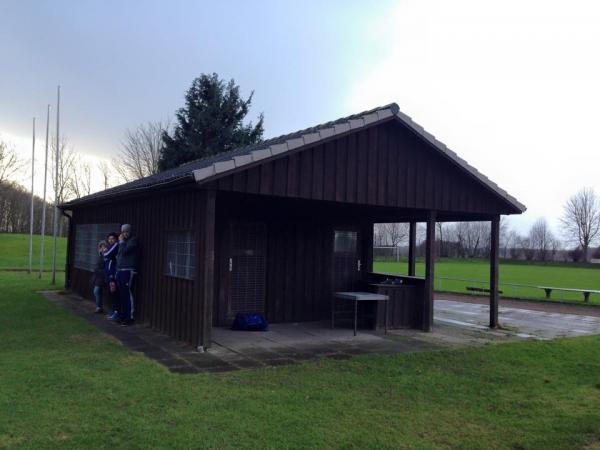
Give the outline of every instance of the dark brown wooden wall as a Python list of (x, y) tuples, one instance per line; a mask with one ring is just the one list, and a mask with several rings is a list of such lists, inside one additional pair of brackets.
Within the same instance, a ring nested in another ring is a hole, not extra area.
[(214, 182), (215, 187), (220, 190), (317, 200), (321, 200), (393, 207), (429, 209), (467, 213), (488, 214), (508, 213), (511, 207), (487, 190), (478, 182), (434, 150), (428, 144), (398, 123), (389, 122), (342, 137), (226, 176)]
[[(73, 211), (73, 225), (88, 223), (131, 223), (133, 232), (139, 239), (141, 250), (139, 272), (135, 289), (136, 319), (148, 323), (153, 327), (175, 338), (197, 344), (202, 323), (202, 289), (197, 288), (204, 285), (204, 274), (201, 269), (205, 244), (203, 237), (203, 225), (198, 223), (205, 214), (206, 202), (206, 191), (195, 190), (189, 189), (168, 193), (155, 192), (151, 195), (125, 200), (115, 200), (111, 204), (77, 209)], [(166, 231), (194, 229), (197, 246), (197, 272), (195, 280), (187, 280), (164, 275), (164, 264), (166, 257)], [(80, 294), (91, 298), (90, 279), (92, 273), (82, 270), (71, 268), (71, 288)], [(70, 253), (75, 248), (71, 244)]]
[(268, 320), (272, 322), (294, 322), (318, 320), (327, 317), (330, 305), (330, 295), (332, 287), (332, 264), (333, 232), (331, 227), (312, 223), (289, 223), (287, 224), (270, 224), (269, 229), (269, 236), (267, 262), (267, 298), (266, 311)]
[[(327, 317), (332, 286), (332, 265), (333, 229), (330, 224), (322, 224), (311, 222), (265, 222), (267, 229), (265, 314), (268, 322), (295, 322), (317, 320)], [(227, 297), (226, 288), (229, 253), (226, 235), (227, 221), (222, 221), (218, 228), (223, 232), (219, 234), (219, 262), (218, 267), (219, 293), (215, 300), (213, 323), (218, 326), (228, 325), (229, 321), (225, 314)]]
[(331, 297), (333, 290), (333, 238), (335, 229), (355, 229), (359, 231), (362, 241), (360, 246), (363, 250), (361, 257), (363, 273), (372, 271), (372, 241), (373, 225), (356, 218), (352, 221), (337, 222), (328, 217), (324, 218), (308, 209), (296, 205), (295, 212), (300, 215), (295, 217), (279, 208), (277, 203), (270, 199), (244, 196), (232, 194), (219, 195), (217, 202), (218, 216), (217, 220), (219, 257), (217, 278), (222, 285), (215, 299), (213, 324), (220, 326), (228, 324), (227, 319), (223, 313), (226, 309), (226, 294), (222, 291), (227, 278), (224, 272), (228, 270), (227, 229), (231, 221), (248, 221), (265, 223), (267, 231), (266, 300), (265, 309), (267, 320), (271, 322), (295, 322), (320, 320), (329, 318), (331, 309)]

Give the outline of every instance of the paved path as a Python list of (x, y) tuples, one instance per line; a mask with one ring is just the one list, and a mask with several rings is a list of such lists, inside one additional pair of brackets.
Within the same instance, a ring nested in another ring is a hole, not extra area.
[(121, 327), (105, 319), (104, 315), (94, 314), (94, 303), (72, 294), (61, 294), (55, 291), (48, 291), (43, 294), (50, 301), (72, 312), (132, 350), (140, 352), (176, 373), (221, 372), (241, 369), (293, 364), (323, 358), (343, 359), (363, 354), (376, 353), (397, 353), (427, 351), (450, 347), (482, 345), (491, 342), (502, 342), (535, 338), (539, 339), (600, 333), (600, 318), (500, 307), (500, 322), (505, 328), (497, 330), (487, 329), (488, 307), (480, 304), (441, 300), (435, 302), (435, 322), (431, 334), (415, 330), (392, 330), (388, 335), (360, 329), (358, 335), (354, 337), (351, 328), (330, 329), (329, 322), (313, 322), (293, 324), (272, 324), (268, 332), (242, 332), (221, 328), (213, 328), (213, 345), (208, 352), (200, 353), (190, 345), (162, 334), (143, 324), (130, 327)]
[(372, 353), (397, 353), (436, 350), (443, 347), (440, 343), (423, 341), (409, 336), (399, 336), (393, 339), (368, 331), (361, 331), (356, 338), (350, 328), (337, 328), (333, 330), (329, 327), (329, 322), (314, 322), (294, 324), (271, 324), (269, 332), (242, 332), (221, 328), (213, 328), (213, 345), (208, 352), (200, 353), (189, 344), (174, 339), (160, 333), (143, 324), (126, 327), (122, 327), (106, 319), (104, 315), (94, 314), (95, 304), (74, 294), (61, 294), (55, 291), (49, 291), (43, 293), (48, 300), (68, 310), (87, 321), (103, 332), (118, 340), (125, 346), (132, 350), (141, 352), (165, 366), (174, 373), (222, 372), (241, 369), (293, 364), (322, 358), (345, 359), (358, 355)]
[[(600, 334), (600, 317), (533, 310), (519, 308), (499, 307), (499, 322), (502, 328), (514, 332), (517, 337), (531, 337), (541, 339), (550, 339), (558, 337), (587, 335), (592, 334)], [(489, 305), (437, 299), (434, 307), (436, 323), (449, 324), (476, 329), (486, 329), (489, 322)]]
[[(550, 312), (600, 317), (600, 306), (582, 304), (581, 302), (572, 304), (556, 301), (507, 299), (500, 297), (498, 306), (503, 307)], [(449, 300), (467, 303), (473, 303), (489, 305), (489, 297), (450, 293), (435, 293), (435, 300)]]

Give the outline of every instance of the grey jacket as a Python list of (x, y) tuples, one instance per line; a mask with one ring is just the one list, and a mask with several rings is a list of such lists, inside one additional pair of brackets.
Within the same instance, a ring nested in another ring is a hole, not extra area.
[(136, 270), (138, 261), (138, 241), (135, 236), (131, 236), (129, 239), (119, 242), (119, 247), (117, 255), (117, 270)]

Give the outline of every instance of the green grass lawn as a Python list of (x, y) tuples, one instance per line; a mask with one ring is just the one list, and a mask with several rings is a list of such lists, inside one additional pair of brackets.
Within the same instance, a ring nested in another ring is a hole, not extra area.
[[(29, 234), (20, 234), (0, 233), (0, 269), (16, 269), (24, 269), (29, 267)], [(64, 270), (64, 263), (66, 255), (66, 238), (57, 238), (57, 269)], [(39, 272), (41, 235), (33, 235), (33, 269)], [(52, 236), (47, 235), (44, 240), (44, 249), (45, 270), (51, 269), (52, 255)]]
[(474, 349), (445, 350), (426, 353), (363, 356), (344, 361), (325, 360), (292, 366), (247, 370), (218, 374), (184, 375), (169, 373), (163, 366), (125, 348), (83, 320), (50, 303), (33, 291), (49, 288), (48, 277), (41, 280), (25, 273), (0, 272), (0, 412), (0, 448), (137, 448), (159, 447), (182, 448), (199, 447), (238, 448), (491, 448), (568, 449), (600, 444), (600, 336), (495, 345)]
[[(562, 265), (547, 265), (501, 262), (499, 270), (500, 276), (500, 287), (505, 297), (544, 298), (545, 294), (542, 289), (520, 288), (503, 285), (503, 283), (511, 283), (571, 288), (600, 290), (600, 268), (593, 268)], [(436, 279), (435, 286), (437, 290), (457, 292), (466, 292), (465, 286), (489, 287), (489, 262), (485, 260), (442, 259), (435, 262), (435, 276), (476, 280), (482, 280), (484, 284), (461, 281), (443, 280)], [(374, 270), (379, 272), (407, 274), (407, 261), (395, 262), (385, 262), (379, 261), (374, 263)], [(557, 291), (552, 293), (552, 299), (583, 301), (583, 295), (579, 293), (561, 293)], [(424, 276), (424, 265), (422, 261), (417, 261), (417, 275)], [(600, 294), (591, 294), (591, 303), (600, 304)]]

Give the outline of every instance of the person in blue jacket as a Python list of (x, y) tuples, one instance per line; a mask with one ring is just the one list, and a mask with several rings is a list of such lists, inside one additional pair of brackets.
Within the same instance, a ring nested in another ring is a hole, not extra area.
[(120, 316), (119, 311), (120, 311), (119, 298), (117, 291), (116, 272), (116, 260), (119, 246), (118, 243), (118, 236), (116, 232), (112, 232), (107, 235), (106, 240), (108, 244), (107, 249), (103, 252), (104, 264), (104, 268), (106, 276), (106, 280), (108, 287), (109, 297), (111, 301), (112, 309), (110, 313), (107, 317), (110, 320), (118, 320)]
[(120, 301), (120, 307), (121, 325), (126, 326), (133, 324), (135, 308), (133, 292), (138, 259), (138, 240), (132, 233), (130, 224), (123, 224), (121, 228), (121, 233), (119, 236), (119, 246), (117, 256), (117, 270), (116, 274), (117, 288)]

